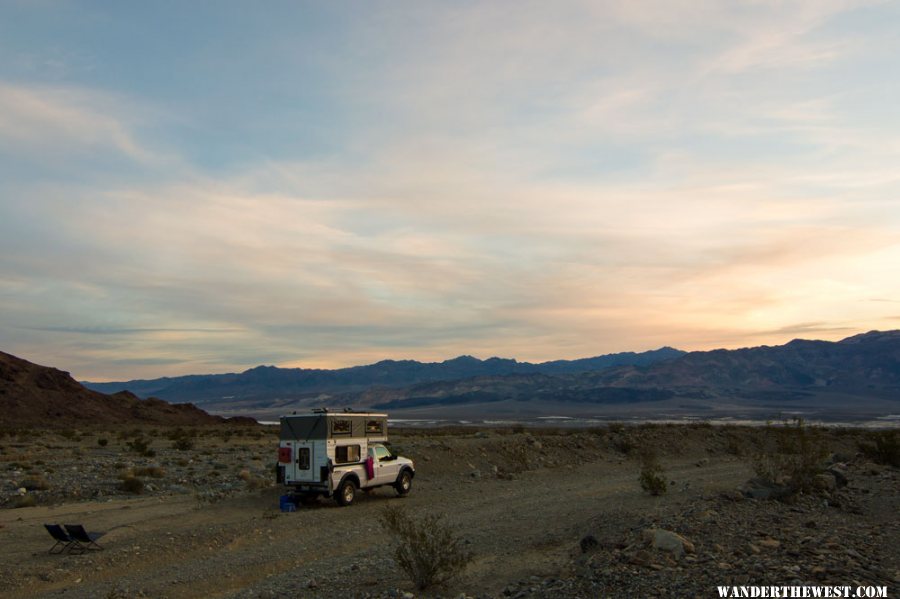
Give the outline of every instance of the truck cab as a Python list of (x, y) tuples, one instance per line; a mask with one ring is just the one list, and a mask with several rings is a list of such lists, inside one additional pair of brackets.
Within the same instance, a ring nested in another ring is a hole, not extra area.
[(412, 460), (393, 454), (387, 446), (387, 415), (382, 413), (334, 412), (320, 410), (308, 414), (285, 416), (280, 419), (281, 428), (278, 453), (277, 480), (290, 490), (290, 494), (304, 503), (314, 501), (320, 496), (333, 497), (339, 505), (351, 505), (359, 489), (367, 490), (387, 486), (393, 487), (398, 495), (405, 496), (410, 492), (416, 468)]

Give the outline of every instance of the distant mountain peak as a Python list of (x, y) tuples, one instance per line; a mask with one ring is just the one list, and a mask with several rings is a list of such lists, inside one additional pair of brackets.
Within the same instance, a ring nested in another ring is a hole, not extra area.
[(886, 331), (872, 330), (865, 333), (863, 333), (846, 338), (840, 341), (840, 343), (849, 344), (872, 341), (887, 341), (900, 339), (900, 330), (890, 330)]
[(455, 358), (443, 361), (444, 364), (451, 364), (474, 363), (481, 363), (481, 360), (470, 355), (460, 355)]

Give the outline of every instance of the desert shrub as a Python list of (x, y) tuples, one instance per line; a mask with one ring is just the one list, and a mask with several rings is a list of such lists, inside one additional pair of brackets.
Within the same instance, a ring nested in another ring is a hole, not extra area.
[(633, 438), (629, 434), (624, 434), (612, 440), (612, 446), (618, 451), (625, 455), (630, 455), (639, 447)]
[(104, 438), (98, 438), (97, 441), (98, 446), (102, 447), (106, 447), (108, 444), (108, 439)]
[(141, 494), (144, 489), (144, 482), (139, 478), (133, 476), (124, 479), (120, 484), (120, 489), (125, 492), (133, 494)]
[(658, 460), (656, 453), (653, 449), (646, 448), (641, 451), (640, 457), (641, 465), (639, 477), (640, 486), (646, 492), (654, 496), (658, 496), (663, 494), (667, 491), (668, 485), (661, 465)]
[(267, 479), (257, 476), (251, 476), (244, 478), (247, 490), (254, 490), (263, 489), (271, 486), (271, 482)]
[(412, 516), (402, 507), (387, 506), (381, 514), (380, 521), (383, 528), (393, 536), (395, 544), (394, 551), (394, 559), (399, 567), (405, 572), (418, 589), (424, 589), (447, 581), (461, 573), (474, 557), (441, 514), (431, 513), (418, 518)]
[(63, 429), (56, 432), (61, 437), (68, 440), (72, 440), (78, 435), (78, 431), (70, 429)]
[(172, 445), (172, 448), (181, 451), (188, 451), (193, 449), (195, 444), (194, 440), (190, 438), (186, 437), (175, 439)]
[(858, 442), (858, 446), (861, 452), (867, 457), (877, 463), (896, 467), (900, 467), (900, 434), (896, 431), (876, 431), (867, 434), (868, 440)]
[(153, 457), (157, 454), (154, 450), (150, 449), (150, 441), (141, 436), (138, 436), (133, 439), (125, 443), (134, 452), (146, 457)]
[(149, 476), (155, 478), (161, 478), (165, 476), (165, 470), (158, 466), (149, 466), (135, 469), (134, 476)]
[(41, 475), (35, 475), (27, 478), (20, 482), (20, 486), (29, 491), (40, 490), (47, 490), (49, 487), (49, 483)]
[(741, 440), (737, 434), (729, 431), (726, 434), (724, 451), (728, 454), (738, 456), (743, 455), (744, 449)]
[(824, 439), (819, 430), (811, 427), (798, 418), (791, 422), (784, 422), (781, 426), (767, 425), (763, 433), (762, 447), (752, 458), (752, 464), (757, 477), (767, 483), (786, 487), (790, 495), (802, 492), (813, 492), (816, 488), (816, 477), (823, 472), (823, 463), (828, 453)]
[(35, 507), (37, 502), (35, 496), (28, 494), (15, 497), (11, 503), (11, 507), (15, 508)]
[(197, 431), (194, 429), (186, 430), (179, 427), (175, 429), (168, 434), (168, 438), (173, 442), (171, 448), (182, 451), (188, 451), (194, 448), (195, 444), (195, 439), (197, 435)]

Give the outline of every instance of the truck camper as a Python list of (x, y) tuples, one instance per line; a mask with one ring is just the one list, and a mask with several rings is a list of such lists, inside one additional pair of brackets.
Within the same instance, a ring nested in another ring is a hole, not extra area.
[(292, 495), (305, 503), (316, 501), (320, 496), (333, 497), (340, 506), (352, 505), (358, 490), (389, 486), (393, 487), (398, 495), (405, 496), (410, 492), (415, 471), (414, 461), (393, 454), (385, 444), (388, 439), (388, 414), (346, 411), (337, 413), (322, 409), (310, 413), (285, 416), (280, 419), (280, 436), (277, 471), (278, 482), (289, 488)]

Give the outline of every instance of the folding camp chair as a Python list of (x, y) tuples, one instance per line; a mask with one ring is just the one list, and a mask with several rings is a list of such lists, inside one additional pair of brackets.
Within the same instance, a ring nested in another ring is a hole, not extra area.
[(104, 548), (95, 541), (104, 535), (104, 533), (88, 533), (82, 525), (72, 525), (66, 524), (65, 528), (69, 535), (73, 539), (74, 544), (70, 549), (70, 553), (75, 551), (82, 552), (86, 550), (101, 550)]
[(68, 548), (69, 548), (77, 542), (58, 524), (43, 524), (49, 533), (56, 541), (49, 551), (50, 554), (56, 554), (64, 552)]

